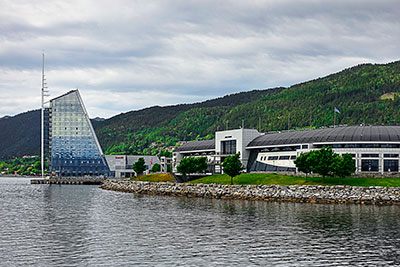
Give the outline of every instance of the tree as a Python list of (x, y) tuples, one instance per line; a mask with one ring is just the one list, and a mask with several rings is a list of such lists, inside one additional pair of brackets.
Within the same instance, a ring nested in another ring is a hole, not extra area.
[(207, 167), (208, 166), (206, 157), (196, 157), (198, 158), (192, 157), (186, 157), (181, 160), (181, 161), (178, 167), (177, 168), (179, 173), (181, 173), (185, 182), (187, 179), (187, 174), (194, 173), (202, 173)]
[(182, 174), (184, 182), (185, 181), (186, 181), (187, 174), (188, 174), (193, 171), (192, 161), (192, 157), (184, 157), (180, 162), (180, 163), (177, 168), (178, 172)]
[(138, 161), (136, 161), (133, 165), (133, 169), (136, 173), (138, 177), (139, 176), (142, 175), (146, 168), (145, 163), (145, 162), (144, 158), (139, 158)]
[(222, 164), (224, 173), (228, 174), (231, 178), (231, 186), (233, 183), (233, 177), (234, 177), (240, 174), (240, 172), (244, 169), (241, 162), (239, 157), (239, 153), (237, 153), (237, 154), (229, 156), (226, 157)]
[(194, 158), (194, 163), (195, 167), (194, 168), (196, 173), (200, 173), (204, 172), (207, 168), (208, 167), (207, 158), (205, 157), (196, 157), (198, 158)]
[(333, 169), (334, 171), (335, 160), (336, 154), (333, 152), (331, 147), (324, 147), (319, 150), (313, 151), (315, 153), (311, 153), (310, 156), (311, 169), (312, 171), (321, 175), (324, 177), (328, 176), (332, 176), (334, 174)]
[(307, 180), (308, 174), (311, 173), (311, 168), (309, 162), (309, 153), (300, 153), (302, 154), (298, 156), (294, 162), (296, 166), (299, 171), (305, 173), (306, 175), (306, 182)]
[(160, 172), (161, 168), (161, 165), (157, 163), (155, 163), (152, 168), (151, 171), (152, 172)]
[(310, 151), (310, 152), (302, 154), (295, 160), (296, 167), (301, 171), (307, 174), (311, 172), (320, 174), (324, 177), (329, 176), (336, 176), (343, 177), (349, 175), (355, 171), (355, 163), (350, 154), (346, 154), (341, 156), (333, 152), (333, 150), (329, 147), (325, 148), (325, 147), (318, 150)]
[(350, 175), (355, 172), (356, 168), (355, 166), (355, 162), (351, 155), (352, 154), (345, 154), (341, 156), (337, 156), (335, 160), (334, 170), (333, 171), (336, 176), (343, 177)]

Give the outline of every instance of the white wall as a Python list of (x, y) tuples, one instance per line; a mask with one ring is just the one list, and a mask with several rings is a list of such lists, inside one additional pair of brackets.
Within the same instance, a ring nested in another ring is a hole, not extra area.
[(236, 129), (232, 130), (229, 130), (216, 132), (216, 136), (215, 140), (216, 140), (215, 148), (217, 154), (222, 155), (222, 149), (221, 142), (224, 141), (236, 140), (236, 153), (239, 152), (240, 154), (240, 158), (244, 167), (246, 168), (250, 152), (246, 148), (249, 143), (257, 137), (261, 135), (257, 130), (253, 129)]

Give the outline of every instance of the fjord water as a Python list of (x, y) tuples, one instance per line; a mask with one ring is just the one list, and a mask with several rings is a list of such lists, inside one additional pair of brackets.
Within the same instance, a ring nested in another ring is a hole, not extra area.
[(367, 266), (400, 265), (400, 206), (334, 205), (291, 203), (273, 203), (258, 201), (238, 201), (160, 196), (137, 195), (103, 190), (95, 186), (59, 185), (29, 185), (29, 179), (17, 178), (0, 178), (0, 264), (6, 266), (22, 265), (51, 266), (95, 266), (164, 265), (197, 266), (228, 265), (301, 266)]

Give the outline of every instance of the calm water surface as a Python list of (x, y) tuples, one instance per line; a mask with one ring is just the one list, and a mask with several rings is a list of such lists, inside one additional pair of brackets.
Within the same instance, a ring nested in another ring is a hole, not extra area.
[(0, 264), (4, 266), (26, 265), (47, 266), (130, 266), (134, 265), (169, 266), (173, 265), (186, 266), (258, 265), (272, 266), (375, 266), (400, 265), (400, 207), (394, 206), (326, 205), (318, 204), (277, 203), (200, 199), (177, 197), (147, 196), (101, 190), (96, 186), (52, 185), (29, 185), (29, 179), (15, 178), (0, 178)]

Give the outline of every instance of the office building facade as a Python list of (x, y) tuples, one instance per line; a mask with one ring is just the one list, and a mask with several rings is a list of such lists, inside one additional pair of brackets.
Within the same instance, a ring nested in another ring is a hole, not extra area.
[(399, 173), (400, 151), (400, 126), (344, 126), (346, 127), (327, 128), (299, 131), (290, 131), (267, 133), (260, 133), (255, 130), (244, 129), (216, 132), (216, 139), (204, 141), (189, 142), (176, 149), (173, 154), (173, 160), (174, 172), (176, 172), (181, 159), (188, 156), (206, 156), (210, 165), (212, 165), (213, 173), (222, 173), (221, 163), (226, 156), (239, 152), (243, 167), (248, 172), (297, 172), (294, 161), (300, 154), (326, 147), (331, 147), (335, 153), (341, 155), (350, 153), (355, 161), (356, 173), (378, 173), (382, 174), (389, 173), (395, 174)]

